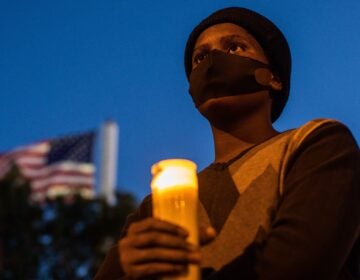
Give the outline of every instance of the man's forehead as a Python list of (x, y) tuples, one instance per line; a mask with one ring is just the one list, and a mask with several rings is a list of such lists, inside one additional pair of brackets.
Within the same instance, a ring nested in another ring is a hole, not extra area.
[(211, 26), (207, 28), (202, 32), (200, 34), (195, 43), (194, 50), (201, 48), (207, 47), (209, 41), (214, 40), (220, 40), (226, 42), (232, 39), (236, 39), (245, 41), (253, 45), (260, 46), (259, 42), (244, 28), (238, 25), (231, 23), (222, 23), (216, 24)]
[(208, 27), (202, 31), (198, 37), (198, 40), (211, 34), (228, 34), (226, 35), (233, 34), (237, 34), (241, 36), (246, 36), (250, 35), (251, 36), (247, 30), (243, 27), (233, 23), (219, 23)]

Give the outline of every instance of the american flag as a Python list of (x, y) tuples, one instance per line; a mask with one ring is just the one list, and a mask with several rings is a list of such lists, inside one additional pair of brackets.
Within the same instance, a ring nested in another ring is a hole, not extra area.
[(63, 137), (19, 147), (9, 152), (0, 155), (0, 178), (6, 175), (9, 170), (15, 165), (19, 168), (21, 175), (30, 182), (31, 188), (31, 200), (37, 202), (45, 201), (46, 197), (54, 197), (58, 195), (73, 195), (77, 193), (87, 197), (93, 196), (95, 180), (94, 179), (95, 168), (92, 162), (92, 151), (95, 134), (94, 132), (80, 134)]

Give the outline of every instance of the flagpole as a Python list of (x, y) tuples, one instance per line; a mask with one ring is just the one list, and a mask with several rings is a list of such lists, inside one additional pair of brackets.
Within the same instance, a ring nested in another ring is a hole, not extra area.
[(118, 146), (118, 142), (119, 132), (118, 125), (113, 121), (107, 121), (102, 125), (101, 132), (101, 159), (100, 174), (100, 193), (106, 200), (109, 205), (114, 205), (116, 201), (115, 197), (115, 193), (117, 174), (117, 164)]

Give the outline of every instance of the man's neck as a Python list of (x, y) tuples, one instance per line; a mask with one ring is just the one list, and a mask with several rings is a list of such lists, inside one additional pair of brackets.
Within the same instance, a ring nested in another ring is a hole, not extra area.
[(271, 122), (265, 122), (259, 118), (249, 119), (245, 121), (239, 121), (236, 123), (226, 127), (218, 127), (212, 126), (212, 130), (213, 134), (215, 150), (215, 162), (226, 162), (230, 160), (239, 154), (243, 151), (272, 137), (280, 133), (273, 128)]

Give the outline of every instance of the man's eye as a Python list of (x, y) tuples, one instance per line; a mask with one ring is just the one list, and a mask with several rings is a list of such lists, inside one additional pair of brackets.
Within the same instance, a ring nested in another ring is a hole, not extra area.
[(231, 43), (228, 48), (228, 51), (226, 51), (230, 54), (235, 54), (239, 52), (245, 51), (246, 50), (246, 46), (244, 44), (238, 43)]
[(206, 53), (200, 53), (196, 55), (195, 54), (193, 61), (195, 66), (196, 65), (198, 64), (205, 59), (207, 55)]

